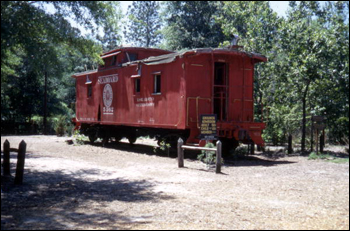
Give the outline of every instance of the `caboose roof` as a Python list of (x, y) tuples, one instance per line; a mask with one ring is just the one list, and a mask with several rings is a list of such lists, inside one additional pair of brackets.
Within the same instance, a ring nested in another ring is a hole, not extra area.
[[(174, 62), (177, 58), (181, 58), (187, 55), (198, 54), (218, 54), (241, 55), (245, 55), (250, 57), (254, 59), (256, 63), (259, 62), (266, 62), (267, 58), (260, 54), (251, 52), (241, 51), (236, 49), (222, 48), (201, 48), (195, 49), (179, 52), (173, 52), (165, 50), (151, 48), (129, 47), (123, 47), (105, 53), (100, 57), (104, 58), (118, 54), (123, 51), (132, 51), (149, 50), (153, 50), (162, 51), (167, 54), (156, 56), (152, 56), (145, 59), (129, 62), (122, 64), (123, 68), (132, 64), (141, 63), (147, 65), (154, 65), (165, 64)], [(98, 72), (98, 70), (92, 70), (74, 74), (72, 77), (76, 77), (81, 76), (88, 74), (92, 74)]]
[(175, 52), (161, 49), (154, 48), (136, 47), (121, 47), (116, 49), (108, 51), (101, 55), (102, 58), (110, 55), (114, 55), (114, 53), (123, 52), (121, 51), (131, 52), (135, 52), (137, 53), (139, 51), (156, 51), (166, 53), (173, 53)]
[(94, 70), (89, 70), (82, 72), (73, 74), (72, 77), (74, 78), (80, 76), (91, 74), (97, 73), (98, 70), (96, 69)]
[(223, 48), (201, 48), (197, 49), (189, 50), (181, 52), (176, 52), (168, 54), (158, 56), (154, 56), (141, 60), (134, 61), (132, 62), (124, 63), (123, 66), (127, 66), (131, 64), (138, 63), (142, 63), (146, 65), (154, 65), (165, 64), (173, 62), (179, 57), (181, 58), (187, 55), (194, 54), (203, 54), (207, 53), (222, 54), (227, 54), (246, 55), (256, 60), (256, 62), (266, 62), (267, 58), (261, 54), (235, 50), (231, 49)]

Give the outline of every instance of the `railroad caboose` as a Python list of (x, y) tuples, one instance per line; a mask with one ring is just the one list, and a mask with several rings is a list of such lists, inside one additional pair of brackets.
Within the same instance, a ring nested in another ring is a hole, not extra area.
[(253, 98), (254, 64), (267, 61), (266, 57), (258, 54), (245, 52), (235, 48), (219, 49), (196, 49), (183, 52), (174, 52), (157, 49), (145, 48), (126, 48), (115, 49), (102, 55), (105, 64), (96, 70), (79, 73), (72, 76), (76, 79), (76, 122), (80, 126), (81, 132), (89, 136), (92, 142), (98, 138), (102, 138), (106, 142), (111, 138), (118, 141), (125, 136), (132, 144), (138, 137), (147, 135), (151, 137), (171, 143), (176, 142), (180, 136), (188, 143), (198, 143), (200, 130), (199, 117), (204, 114), (217, 114), (217, 136), (223, 143), (223, 147), (228, 150), (237, 146), (239, 142), (249, 143), (253, 142), (259, 145), (265, 145), (261, 135), (266, 124), (259, 122), (254, 122), (254, 102)]

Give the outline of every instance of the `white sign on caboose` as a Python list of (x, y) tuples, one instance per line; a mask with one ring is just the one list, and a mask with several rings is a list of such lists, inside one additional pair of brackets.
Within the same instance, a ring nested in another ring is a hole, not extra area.
[(114, 109), (115, 108), (111, 107), (113, 100), (113, 90), (111, 85), (110, 84), (106, 84), (104, 87), (103, 92), (103, 101), (104, 105), (103, 110), (103, 114), (113, 114), (114, 110)]
[(112, 107), (113, 97), (113, 89), (110, 83), (114, 83), (118, 82), (118, 75), (116, 74), (113, 75), (101, 76), (98, 78), (98, 83), (101, 84), (106, 84), (103, 89), (103, 104), (104, 102), (103, 113), (105, 115), (112, 115), (114, 112), (114, 107)]

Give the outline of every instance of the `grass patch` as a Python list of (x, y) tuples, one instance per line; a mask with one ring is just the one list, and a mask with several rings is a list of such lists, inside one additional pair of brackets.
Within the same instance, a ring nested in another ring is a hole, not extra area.
[(308, 160), (316, 160), (320, 159), (325, 160), (323, 159), (328, 159), (332, 158), (332, 156), (327, 154), (318, 154), (314, 152), (310, 153), (310, 154), (308, 158)]
[(349, 158), (342, 158), (336, 157), (327, 153), (325, 154), (320, 153), (318, 154), (314, 152), (313, 152), (309, 154), (308, 160), (325, 160), (334, 163), (338, 163), (340, 164), (345, 163), (349, 163)]
[(332, 160), (329, 160), (329, 162), (340, 164), (350, 163), (349, 162), (349, 158), (336, 158)]

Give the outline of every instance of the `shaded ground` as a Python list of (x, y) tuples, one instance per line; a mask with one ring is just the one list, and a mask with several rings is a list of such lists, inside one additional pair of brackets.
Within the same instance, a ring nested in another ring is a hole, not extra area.
[[(1, 229), (17, 230), (22, 229), (156, 229), (344, 229), (349, 230), (349, 163), (337, 164), (322, 160), (311, 161), (301, 156), (285, 156), (277, 152), (261, 153), (239, 161), (227, 160), (222, 170), (223, 174), (215, 174), (213, 169), (207, 169), (205, 165), (194, 159), (188, 159), (194, 153), (185, 153), (185, 168), (178, 169), (175, 157), (164, 155), (155, 155), (153, 151), (154, 142), (147, 140), (140, 141), (134, 146), (124, 143), (117, 145), (113, 144), (103, 148), (100, 144), (76, 146), (65, 144), (66, 139), (52, 136), (1, 137), (1, 143), (8, 139), (12, 147), (16, 147), (23, 138), (28, 143), (24, 182), (23, 186), (13, 186), (16, 154), (11, 152), (12, 177), (2, 178), (1, 211)], [(329, 153), (339, 156), (344, 155), (343, 150), (334, 148)]]

